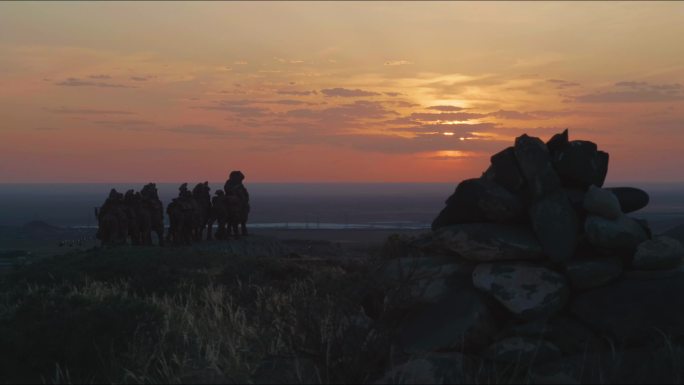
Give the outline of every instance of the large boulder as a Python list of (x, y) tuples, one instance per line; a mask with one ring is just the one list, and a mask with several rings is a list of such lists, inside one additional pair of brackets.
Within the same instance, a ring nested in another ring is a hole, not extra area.
[(374, 383), (378, 384), (456, 384), (467, 383), (466, 367), (465, 363), (467, 359), (463, 354), (455, 352), (448, 353), (434, 353), (417, 356), (402, 364), (395, 366), (386, 372), (382, 378)]
[(575, 140), (570, 142), (563, 148), (555, 152), (553, 156), (553, 166), (561, 180), (564, 186), (569, 187), (584, 189), (588, 188), (592, 184), (599, 187), (603, 186), (607, 174), (609, 157), (607, 153), (597, 150), (596, 144), (592, 142)]
[(515, 139), (514, 152), (521, 172), (526, 181), (530, 193), (532, 197), (540, 197), (546, 194), (557, 191), (560, 187), (560, 181), (551, 164), (551, 158), (545, 143), (538, 138), (529, 136), (525, 134)]
[(620, 204), (622, 212), (627, 213), (636, 211), (648, 205), (649, 201), (649, 194), (640, 189), (631, 187), (615, 187), (606, 189), (610, 191), (616, 196)]
[(542, 247), (532, 231), (524, 227), (509, 225), (485, 223), (477, 224), (462, 224), (445, 227), (436, 231), (434, 237), (434, 246), (448, 253), (456, 255), (466, 260), (477, 262), (502, 261), (509, 260), (530, 260), (543, 258)]
[(612, 284), (584, 292), (575, 297), (570, 306), (572, 314), (596, 332), (615, 341), (630, 344), (642, 344), (654, 342), (662, 342), (664, 337), (684, 337), (684, 270), (652, 272), (647, 275), (637, 275), (625, 274), (622, 279)]
[(623, 214), (621, 208), (620, 203), (615, 195), (610, 190), (604, 189), (591, 185), (584, 196), (583, 207), (588, 213), (612, 220), (619, 218)]
[(418, 258), (399, 258), (386, 261), (376, 274), (376, 281), (383, 289), (384, 295), (394, 302), (389, 305), (407, 306), (417, 303), (432, 303), (437, 302), (451, 294), (454, 286), (463, 285), (470, 282), (473, 266), (456, 261), (450, 257), (422, 257)]
[(491, 295), (507, 309), (516, 316), (525, 319), (534, 319), (548, 317), (559, 311), (567, 301), (569, 292), (566, 280), (562, 275), (543, 267), (520, 263), (500, 263), (494, 264), (488, 263), (479, 265), (473, 272), (473, 283), (475, 287)]
[(487, 222), (511, 222), (521, 218), (523, 211), (523, 205), (516, 197), (507, 190), (494, 182), (483, 179), (469, 179), (461, 182), (457, 187), (454, 193), (447, 199), (445, 207), (433, 223), (433, 229), (460, 223)]
[(411, 354), (442, 351), (466, 351), (479, 349), (489, 344), (497, 328), (497, 323), (487, 303), (487, 299), (480, 293), (468, 286), (454, 291), (437, 303), (424, 305), (407, 314), (404, 319), (400, 321), (398, 328), (400, 342), (404, 352)]
[(680, 265), (684, 256), (684, 246), (678, 240), (663, 236), (650, 240), (645, 241), (639, 245), (632, 261), (632, 267), (636, 269), (650, 270), (669, 269)]
[(609, 283), (620, 277), (623, 271), (622, 263), (621, 259), (614, 257), (609, 258), (574, 258), (566, 263), (565, 268), (566, 275), (570, 282), (572, 288), (576, 290), (584, 290), (604, 285)]
[(561, 133), (554, 135), (546, 144), (549, 151), (552, 157), (555, 153), (560, 151), (567, 147), (569, 143), (569, 134), (567, 129)]
[(576, 213), (564, 192), (560, 190), (558, 192), (543, 197), (537, 200), (530, 206), (529, 213), (533, 230), (540, 242), (545, 253), (552, 261), (560, 263), (566, 261), (571, 258), (574, 254), (577, 242), (577, 237), (579, 230), (579, 223)]
[(524, 188), (525, 184), (525, 180), (518, 165), (518, 162), (515, 155), (515, 151), (513, 147), (509, 147), (491, 157), (491, 165), (485, 173), (484, 178), (497, 183), (512, 192), (517, 192)]
[(615, 220), (611, 220), (596, 216), (588, 216), (585, 222), (585, 233), (588, 240), (592, 245), (631, 254), (635, 251), (638, 245), (648, 239), (648, 235), (644, 228), (636, 221), (626, 216), (622, 216)]

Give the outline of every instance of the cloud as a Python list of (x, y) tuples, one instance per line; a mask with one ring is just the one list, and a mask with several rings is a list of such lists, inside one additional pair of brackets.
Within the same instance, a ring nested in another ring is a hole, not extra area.
[(154, 76), (131, 76), (130, 79), (134, 81), (146, 81), (154, 78)]
[(391, 115), (398, 115), (396, 111), (389, 110), (379, 102), (365, 101), (355, 101), (357, 102), (321, 109), (302, 109), (290, 110), (284, 114), (289, 117), (319, 121), (329, 126), (337, 126), (351, 123), (363, 119), (381, 119)]
[(456, 124), (420, 124), (407, 127), (393, 128), (392, 131), (409, 133), (417, 135), (450, 132), (455, 134), (456, 137), (460, 137), (475, 132), (488, 131), (496, 128), (498, 124), (492, 123), (479, 123), (471, 124), (460, 123)]
[(123, 120), (106, 120), (94, 121), (93, 123), (110, 128), (138, 131), (150, 126), (155, 123), (148, 121), (144, 120), (128, 119)]
[(301, 64), (305, 62), (302, 60), (295, 60), (287, 59), (276, 57), (274, 57), (274, 60), (280, 63), (293, 64)]
[(678, 83), (666, 84), (652, 84), (647, 82), (625, 81), (614, 83), (614, 90), (608, 90), (577, 96), (574, 100), (581, 103), (622, 103), (645, 102), (660, 102), (684, 100), (684, 86)]
[(501, 110), (487, 114), (488, 116), (492, 116), (497, 118), (515, 120), (533, 120), (538, 118), (535, 115), (527, 112), (523, 112), (507, 110)]
[(627, 81), (624, 81), (615, 83), (616, 88), (617, 87), (624, 87), (637, 88), (644, 87), (648, 86), (648, 83), (644, 82)]
[(255, 101), (252, 103), (261, 104), (268, 104), (289, 105), (315, 105), (315, 103), (301, 101), (301, 100), (286, 99), (283, 99), (279, 100), (273, 100)]
[(226, 136), (238, 136), (242, 137), (248, 134), (244, 131), (232, 130), (228, 130), (219, 128), (212, 126), (201, 124), (186, 124), (165, 129), (165, 131), (181, 134), (183, 134), (223, 137)]
[(433, 110), (444, 112), (454, 112), (463, 110), (463, 108), (461, 107), (445, 105), (439, 105), (437, 106), (426, 107), (428, 108), (426, 109)]
[(412, 62), (405, 60), (391, 60), (384, 62), (385, 67), (386, 66), (398, 66), (414, 64)]
[(238, 101), (223, 101), (211, 106), (207, 106), (191, 107), (195, 109), (213, 110), (230, 112), (241, 118), (251, 118), (269, 116), (272, 112), (268, 109), (260, 107), (248, 106), (253, 103), (253, 101), (247, 100), (242, 100)]
[(134, 86), (130, 86), (122, 84), (109, 83), (105, 82), (96, 82), (87, 80), (83, 80), (78, 78), (68, 78), (64, 80), (53, 84), (60, 86), (75, 87), (88, 87), (111, 88), (135, 88)]
[(99, 74), (97, 75), (91, 75), (88, 77), (92, 79), (105, 80), (113, 78), (109, 75), (103, 74)]
[(658, 102), (669, 101), (684, 100), (684, 95), (680, 93), (669, 93), (656, 90), (638, 90), (636, 91), (614, 92), (602, 92), (591, 94), (582, 95), (575, 98), (575, 102), (586, 103), (622, 103), (645, 102)]
[(395, 105), (401, 107), (420, 107), (420, 105), (418, 104), (402, 100), (384, 100), (383, 103)]
[(50, 131), (59, 130), (62, 128), (58, 127), (53, 127), (41, 126), (39, 127), (34, 127), (34, 130), (43, 131)]
[(134, 114), (133, 112), (120, 110), (108, 110), (94, 109), (84, 108), (76, 109), (64, 107), (61, 107), (57, 109), (46, 109), (49, 111), (56, 114), (63, 114), (86, 115), (130, 115)]
[(448, 112), (444, 113), (411, 113), (410, 118), (423, 121), (464, 121), (476, 119), (486, 117), (487, 114), (474, 113), (460, 112)]
[(580, 86), (580, 83), (567, 81), (566, 80), (558, 79), (548, 79), (547, 82), (554, 84), (555, 84), (557, 89), (563, 89)]
[(461, 156), (474, 156), (480, 153), (489, 154), (506, 147), (506, 142), (495, 140), (460, 140), (460, 136), (446, 136), (440, 133), (420, 135), (411, 138), (395, 135), (339, 135), (334, 138), (334, 142), (343, 144), (362, 151), (370, 151), (391, 154), (411, 154), (428, 153), (435, 157), (440, 158)]
[(238, 60), (233, 62), (234, 65), (245, 65), (250, 64), (247, 61), (243, 60)]
[(321, 91), (325, 96), (332, 97), (359, 97), (372, 96), (376, 96), (380, 95), (380, 93), (358, 89), (334, 88), (328, 89), (322, 89)]
[(385, 95), (392, 97), (402, 96), (404, 94), (397, 92), (384, 92)]
[(286, 95), (305, 96), (315, 94), (317, 94), (316, 90), (308, 91), (286, 90), (279, 90), (278, 89), (277, 94)]

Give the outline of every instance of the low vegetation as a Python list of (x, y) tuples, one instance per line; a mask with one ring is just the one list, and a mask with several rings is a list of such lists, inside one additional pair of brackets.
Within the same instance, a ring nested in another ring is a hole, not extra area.
[(374, 329), (363, 313), (360, 305), (370, 265), (366, 263), (289, 259), (228, 257), (219, 252), (177, 248), (125, 248), (98, 249), (46, 259), (20, 269), (4, 278), (0, 304), (0, 343), (4, 357), (0, 361), (0, 382), (171, 382), (362, 382), (378, 376), (384, 364), (377, 359), (387, 356), (388, 345), (382, 331)]

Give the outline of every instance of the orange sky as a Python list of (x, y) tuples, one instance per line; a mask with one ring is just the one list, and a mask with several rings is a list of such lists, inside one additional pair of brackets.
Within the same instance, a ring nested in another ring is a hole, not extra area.
[(135, 2), (1, 2), (0, 7), (0, 182), (90, 182), (223, 180), (231, 169), (241, 169), (251, 181), (378, 181), (449, 182), (481, 175), (491, 154), (512, 144), (514, 138), (524, 132), (544, 138), (569, 127), (571, 138), (593, 140), (612, 155), (608, 181), (682, 181), (684, 156), (684, 3), (678, 2), (371, 2), (244, 2)]

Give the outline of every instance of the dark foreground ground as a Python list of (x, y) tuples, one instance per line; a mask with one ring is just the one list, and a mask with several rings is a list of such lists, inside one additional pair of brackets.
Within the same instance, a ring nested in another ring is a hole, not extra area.
[[(393, 318), (373, 320), (364, 308), (377, 286), (375, 271), (390, 257), (405, 256), (402, 241), (416, 232), (391, 236), (387, 231), (317, 230), (262, 231), (240, 241), (203, 243), (190, 247), (135, 247), (99, 248), (90, 240), (77, 246), (59, 246), (54, 241), (64, 237), (64, 232), (52, 239), (12, 238), (9, 230), (5, 229), (1, 252), (4, 269), (0, 281), (0, 383), (26, 382), (183, 383), (365, 383), (388, 379), (385, 374), (406, 358), (395, 350)], [(441, 380), (452, 382), (501, 383), (534, 382), (540, 380), (524, 365), (498, 367), (457, 354), (436, 357), (451, 370)], [(617, 351), (600, 357), (625, 358), (632, 369), (645, 365), (664, 365), (668, 369), (659, 380), (681, 384), (684, 367), (680, 348), (671, 346), (645, 362), (640, 355)], [(587, 361), (580, 366), (592, 369), (596, 363)], [(544, 379), (564, 382), (551, 373)], [(406, 379), (394, 376), (390, 381), (401, 383)], [(451, 377), (458, 366), (458, 378)]]

